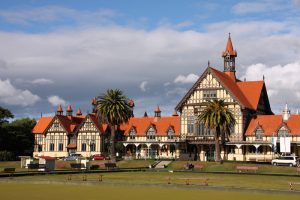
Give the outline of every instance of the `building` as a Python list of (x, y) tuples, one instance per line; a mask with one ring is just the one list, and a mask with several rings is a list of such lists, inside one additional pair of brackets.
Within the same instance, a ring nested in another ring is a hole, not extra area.
[[(260, 161), (266, 161), (272, 159), (276, 154), (285, 153), (300, 155), (300, 115), (291, 115), (286, 105), (282, 115), (274, 115), (271, 109), (264, 80), (252, 81), (241, 80), (236, 77), (236, 64), (237, 52), (234, 50), (230, 35), (229, 35), (225, 49), (222, 54), (224, 63), (222, 72), (208, 64), (207, 68), (178, 104), (172, 116), (161, 116), (159, 105), (154, 112), (154, 116), (150, 117), (147, 113), (142, 117), (132, 117), (128, 123), (120, 125), (117, 131), (118, 141), (124, 145), (124, 155), (133, 158), (150, 158), (191, 159), (205, 161), (214, 160), (215, 154), (213, 133), (195, 119), (203, 111), (210, 99), (223, 99), (228, 107), (234, 115), (236, 123), (227, 139), (226, 145), (221, 149), (223, 159), (245, 161), (255, 160)], [(99, 124), (94, 113), (83, 116), (80, 110), (72, 117), (72, 109), (69, 105), (65, 116), (59, 106), (55, 117), (44, 117), (39, 120), (33, 131), (35, 135), (35, 150), (34, 155), (42, 154), (46, 156), (62, 157), (75, 152), (87, 156), (98, 153), (107, 153), (109, 130), (106, 124)], [(92, 104), (94, 109), (97, 102), (94, 97)], [(134, 107), (134, 101), (130, 102)]]

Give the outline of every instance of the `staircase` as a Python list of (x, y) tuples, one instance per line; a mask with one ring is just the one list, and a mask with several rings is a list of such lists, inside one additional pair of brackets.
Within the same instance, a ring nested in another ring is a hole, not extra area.
[(167, 167), (172, 161), (161, 161), (154, 167), (157, 169), (162, 169)]

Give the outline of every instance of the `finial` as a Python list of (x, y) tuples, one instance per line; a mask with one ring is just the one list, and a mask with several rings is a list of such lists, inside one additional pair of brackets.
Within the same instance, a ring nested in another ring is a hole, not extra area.
[(246, 76), (244, 79), (244, 82), (246, 82)]
[(265, 76), (263, 74), (263, 81), (265, 81)]
[(229, 33), (229, 39), (231, 37), (231, 33), (229, 31), (228, 35)]
[(210, 61), (208, 59), (208, 67), (210, 67)]

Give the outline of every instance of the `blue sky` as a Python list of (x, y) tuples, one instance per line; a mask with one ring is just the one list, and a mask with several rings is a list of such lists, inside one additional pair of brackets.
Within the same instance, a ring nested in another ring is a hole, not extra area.
[(275, 112), (280, 112), (286, 101), (294, 111), (300, 107), (300, 93), (298, 77), (300, 70), (300, 0), (219, 1), (173, 0), (158, 1), (118, 0), (91, 0), (87, 1), (37, 0), (26, 1), (2, 0), (0, 6), (0, 105), (12, 110), (17, 117), (39, 117), (41, 112), (45, 115), (53, 114), (58, 104), (63, 104), (64, 108), (70, 103), (75, 111), (79, 106), (83, 112), (91, 111), (90, 99), (102, 93), (109, 88), (119, 88), (136, 101), (135, 113), (140, 116), (146, 111), (151, 115), (156, 105), (160, 105), (164, 114), (169, 115), (185, 93), (206, 68), (208, 59), (216, 69), (222, 70), (222, 62), (221, 53), (224, 49), (229, 31), (231, 32), (233, 43), (238, 52), (237, 65), (237, 77), (253, 80), (261, 79), (264, 74), (272, 107)]

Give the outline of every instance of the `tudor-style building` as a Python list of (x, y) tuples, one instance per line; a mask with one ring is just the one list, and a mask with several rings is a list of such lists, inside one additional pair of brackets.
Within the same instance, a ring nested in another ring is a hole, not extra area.
[(227, 151), (234, 151), (235, 153), (234, 157), (229, 157), (229, 159), (243, 160), (243, 156), (244, 152), (236, 145), (245, 140), (244, 134), (247, 127), (252, 116), (259, 114), (266, 115), (273, 114), (271, 110), (264, 80), (256, 81), (242, 81), (236, 78), (236, 69), (235, 58), (237, 57), (237, 53), (233, 48), (231, 39), (229, 35), (225, 51), (223, 52), (222, 56), (224, 60), (224, 71), (222, 72), (212, 67), (208, 63), (208, 66), (204, 72), (176, 107), (176, 110), (180, 112), (181, 134), (181, 138), (185, 139), (194, 152), (199, 154), (199, 160), (214, 160), (214, 142), (213, 133), (205, 128), (203, 123), (199, 123), (196, 119), (197, 117), (207, 105), (208, 100), (215, 99), (223, 99), (228, 107), (234, 115), (236, 122), (235, 127), (231, 130), (231, 134), (228, 139), (232, 147), (230, 148), (223, 149), (227, 156)]
[[(300, 155), (300, 114), (291, 115), (287, 105), (283, 111), (282, 115), (274, 115), (271, 109), (264, 80), (254, 81), (239, 80), (236, 76), (236, 65), (235, 61), (237, 54), (233, 47), (230, 35), (229, 36), (225, 50), (222, 55), (224, 61), (223, 72), (208, 65), (205, 71), (178, 104), (172, 116), (161, 116), (160, 108), (156, 107), (153, 118), (146, 113), (143, 117), (132, 116), (128, 123), (118, 126), (117, 133), (119, 142), (123, 143), (125, 150), (124, 156), (144, 159), (148, 158), (191, 159), (205, 161), (214, 160), (214, 140), (213, 133), (195, 119), (203, 111), (210, 99), (223, 99), (228, 107), (232, 112), (236, 120), (236, 124), (227, 140), (225, 148), (222, 148), (222, 155), (224, 159), (246, 161), (268, 161), (278, 154), (286, 153)], [(47, 156), (62, 157), (75, 152), (87, 157), (94, 154), (107, 153), (107, 149), (109, 133), (108, 126), (97, 121), (95, 115), (97, 100), (92, 98), (93, 113), (83, 116), (80, 110), (73, 116), (71, 106), (68, 106), (65, 116), (60, 105), (55, 116), (41, 118), (33, 129), (35, 140), (34, 156)], [(132, 99), (129, 104), (134, 106)], [(176, 110), (180, 113), (178, 117)]]

